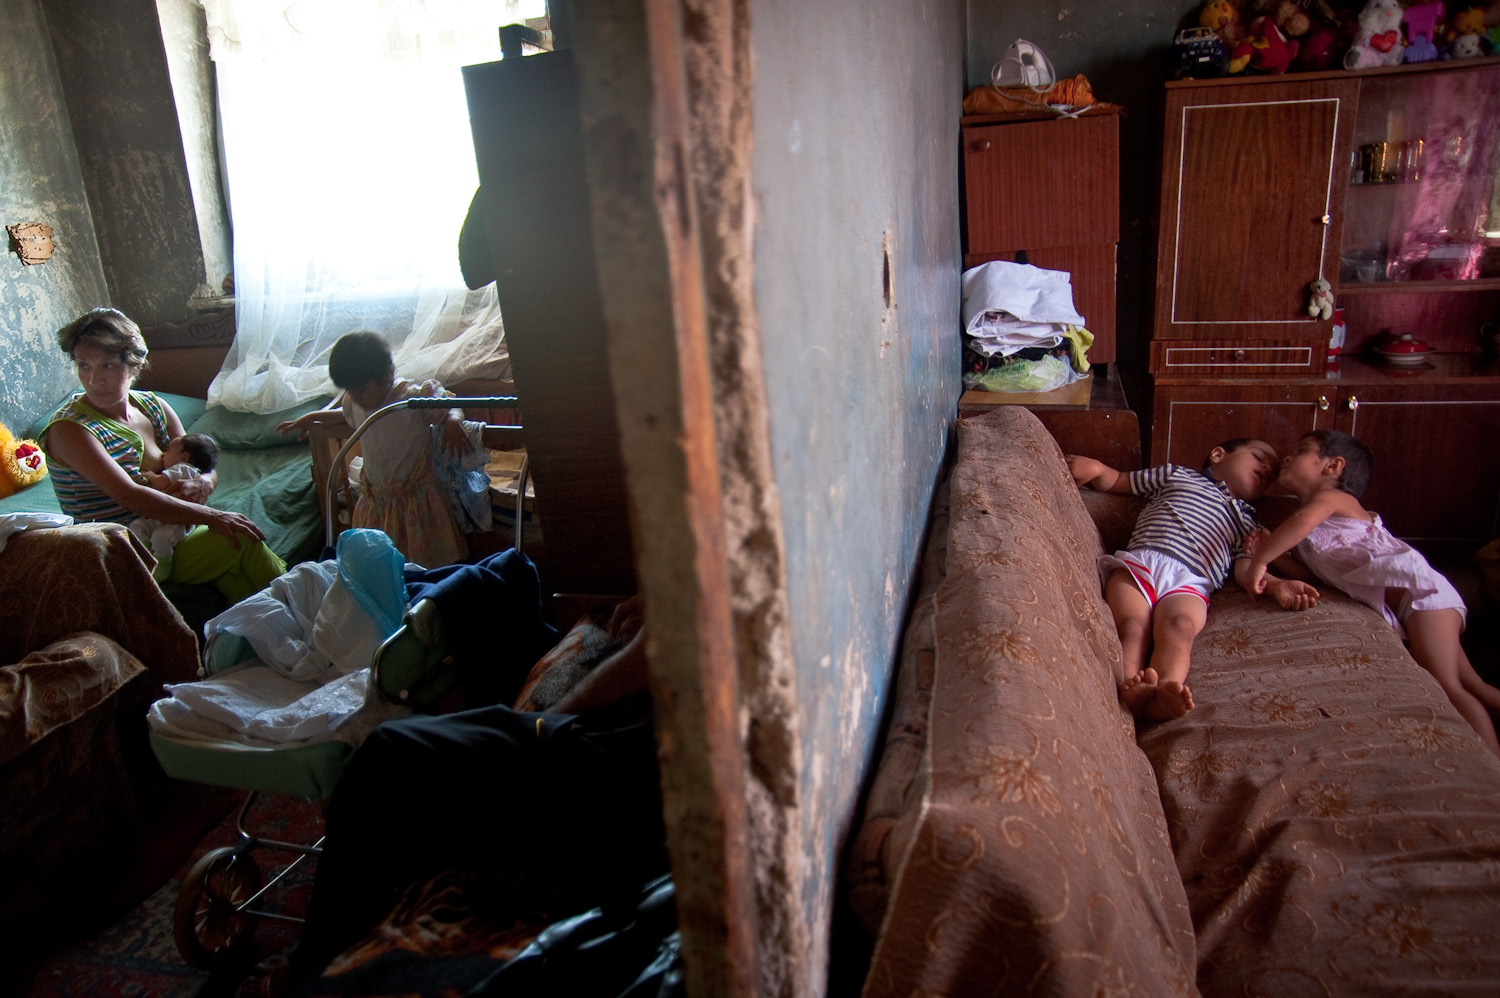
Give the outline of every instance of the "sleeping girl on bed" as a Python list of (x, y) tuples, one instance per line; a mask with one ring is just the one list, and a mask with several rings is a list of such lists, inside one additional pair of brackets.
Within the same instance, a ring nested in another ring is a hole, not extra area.
[(1345, 432), (1318, 430), (1303, 435), (1296, 452), (1283, 461), (1278, 483), (1299, 499), (1300, 507), (1269, 535), (1253, 538), (1249, 572), (1241, 582), (1249, 593), (1264, 592), (1267, 566), (1294, 549), (1314, 575), (1377, 610), (1408, 643), (1412, 657), (1437, 680), (1447, 697), (1493, 753), (1500, 755), (1500, 744), (1490, 712), (1500, 713), (1500, 690), (1484, 682), (1467, 657), (1459, 640), (1468, 614), (1461, 596), (1445, 577), (1433, 569), (1422, 554), (1394, 536), (1359, 502), (1373, 470), (1373, 458), (1367, 446)]
[(167, 493), (148, 485), (146, 475), (162, 471), (164, 453), (173, 439), (184, 434), (183, 424), (171, 406), (153, 393), (132, 391), (132, 384), (145, 366), (148, 350), (137, 324), (115, 308), (94, 308), (58, 332), (58, 345), (73, 359), (82, 390), (61, 407), (37, 439), (47, 456), (59, 506), (78, 521), (113, 521), (127, 524), (140, 517), (193, 527), (175, 549), (168, 581), (189, 585), (213, 584), (232, 604), (254, 594), (285, 570), (285, 562), (266, 546), (262, 530), (246, 516), (203, 504), (218, 482), (214, 472), (173, 484)]
[[(362, 453), (361, 493), (352, 516), (352, 525), (385, 531), (406, 560), (431, 569), (456, 562), (465, 557), (467, 550), (463, 534), (435, 472), (429, 425), (441, 422), (441, 446), (451, 454), (460, 454), (473, 447), (460, 410), (407, 410), (383, 418), (359, 439)], [(343, 420), (356, 429), (370, 414), (389, 404), (408, 398), (442, 397), (443, 387), (433, 379), (419, 384), (396, 376), (390, 345), (376, 332), (360, 331), (345, 335), (336, 342), (329, 357), (329, 377), (343, 392), (341, 406), (315, 410), (278, 426), (277, 432), (304, 437), (314, 423)]]

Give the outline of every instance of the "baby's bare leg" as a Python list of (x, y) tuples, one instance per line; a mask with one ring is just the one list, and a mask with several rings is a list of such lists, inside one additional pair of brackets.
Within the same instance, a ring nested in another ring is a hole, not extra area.
[(1485, 703), (1466, 688), (1463, 679), (1463, 669), (1465, 665), (1473, 672), (1459, 642), (1461, 618), (1457, 609), (1419, 610), (1411, 612), (1404, 621), (1413, 658), (1437, 680), (1452, 704), (1479, 735), (1489, 749), (1500, 756), (1500, 739)]
[(1139, 714), (1145, 703), (1153, 697), (1156, 681), (1156, 672), (1146, 667), (1150, 638), (1151, 607), (1126, 570), (1117, 568), (1106, 578), (1105, 599), (1111, 610), (1121, 643), (1123, 660), (1123, 677), (1120, 687), (1121, 698), (1132, 713)]
[(1194, 594), (1177, 594), (1161, 599), (1155, 608), (1153, 630), (1155, 648), (1150, 661), (1159, 677), (1155, 693), (1144, 714), (1151, 719), (1168, 719), (1182, 716), (1194, 707), (1193, 697), (1186, 681), (1190, 666), (1193, 641), (1206, 623), (1207, 604)]

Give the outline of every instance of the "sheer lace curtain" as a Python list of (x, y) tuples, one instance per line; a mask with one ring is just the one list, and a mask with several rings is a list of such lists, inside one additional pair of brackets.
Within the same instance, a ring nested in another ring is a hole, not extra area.
[(209, 391), (209, 402), (243, 411), (271, 413), (334, 390), (326, 375), (327, 353), (341, 334), (373, 328), (391, 340), (399, 374), (414, 379), (508, 376), (508, 362), (493, 284), (475, 293), (465, 288), (456, 256), (459, 230), (478, 181), (460, 67), (500, 58), (498, 27), (544, 13), (544, 0), (297, 0), (203, 0), (219, 92), (222, 138), (233, 229), (237, 333), (233, 347)]

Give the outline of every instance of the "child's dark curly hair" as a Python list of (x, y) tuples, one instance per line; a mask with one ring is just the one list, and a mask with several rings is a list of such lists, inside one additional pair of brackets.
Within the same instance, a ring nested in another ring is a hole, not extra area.
[(330, 378), (338, 388), (348, 390), (385, 378), (393, 370), (393, 361), (389, 343), (378, 333), (366, 329), (344, 335), (334, 345), (330, 353), (328, 365)]
[(179, 438), (184, 453), (191, 464), (204, 474), (211, 472), (216, 468), (219, 457), (219, 448), (215, 440), (207, 434), (197, 433), (186, 433)]
[(1301, 439), (1315, 441), (1321, 458), (1343, 458), (1345, 466), (1337, 484), (1340, 489), (1358, 498), (1363, 494), (1373, 471), (1373, 455), (1367, 446), (1349, 434), (1330, 430), (1315, 430), (1303, 435)]

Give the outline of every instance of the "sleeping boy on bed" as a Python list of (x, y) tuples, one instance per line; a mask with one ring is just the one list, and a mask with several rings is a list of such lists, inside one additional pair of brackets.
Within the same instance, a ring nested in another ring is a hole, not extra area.
[[(1182, 716), (1195, 706), (1187, 680), (1193, 641), (1206, 623), (1209, 597), (1234, 572), (1236, 579), (1250, 566), (1244, 543), (1257, 526), (1252, 501), (1261, 497), (1277, 475), (1277, 453), (1264, 441), (1236, 437), (1213, 448), (1199, 471), (1171, 464), (1123, 473), (1094, 459), (1072, 455), (1066, 457), (1074, 482), (1103, 491), (1140, 495), (1148, 499), (1136, 523), (1128, 548), (1099, 558), (1105, 596), (1119, 633), (1124, 661), (1120, 698), (1137, 718), (1164, 720)], [(1268, 576), (1266, 590), (1287, 610), (1316, 605), (1318, 591), (1307, 583)]]
[[(147, 484), (159, 491), (170, 492), (174, 483), (198, 478), (213, 471), (218, 463), (219, 449), (215, 440), (206, 433), (184, 433), (172, 439), (162, 453), (162, 472), (141, 471)], [(158, 562), (152, 576), (160, 583), (170, 576), (173, 550), (191, 529), (190, 525), (170, 523), (140, 516), (128, 524), (128, 529), (150, 550)]]

